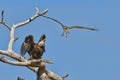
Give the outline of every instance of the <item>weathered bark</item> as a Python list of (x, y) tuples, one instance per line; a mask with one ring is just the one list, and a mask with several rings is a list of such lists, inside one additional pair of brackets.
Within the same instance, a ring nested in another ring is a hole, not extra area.
[[(6, 50), (0, 50), (0, 54), (4, 55), (1, 57), (0, 56), (0, 61), (1, 61), (8, 64), (18, 66), (24, 66), (33, 71), (37, 74), (37, 80), (63, 80), (63, 78), (53, 73), (52, 71), (46, 70), (46, 67), (45, 62), (48, 63), (53, 63), (49, 60), (27, 60), (14, 51), (13, 48), (14, 42), (19, 38), (14, 36), (15, 32), (16, 29), (20, 27), (22, 27), (27, 24), (28, 24), (32, 21), (41, 16), (47, 13), (48, 11), (48, 9), (46, 9), (41, 13), (39, 13), (39, 9), (36, 7), (35, 6), (36, 12), (31, 18), (30, 18), (22, 22), (15, 24), (11, 26), (8, 25), (4, 20), (4, 9), (1, 14), (2, 16), (1, 21), (0, 19), (0, 24), (4, 25), (10, 32), (10, 39), (8, 45), (8, 49)], [(18, 60), (16, 62), (14, 61), (9, 60), (4, 57), (7, 56), (13, 58), (14, 60)], [(18, 80), (24, 80), (19, 78), (18, 78)]]

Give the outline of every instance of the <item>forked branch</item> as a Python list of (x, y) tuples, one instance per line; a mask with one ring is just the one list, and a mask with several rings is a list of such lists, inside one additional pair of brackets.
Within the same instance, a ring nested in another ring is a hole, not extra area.
[[(35, 6), (36, 11), (35, 15), (34, 15), (30, 18), (27, 20), (23, 22), (18, 23), (14, 25), (10, 26), (9, 25), (5, 23), (4, 18), (4, 9), (1, 13), (1, 15), (2, 17), (0, 21), (0, 24), (4, 25), (5, 27), (9, 29), (10, 33), (10, 40), (8, 44), (8, 49), (6, 50), (0, 50), (0, 54), (8, 56), (14, 59), (19, 61), (20, 62), (24, 62), (28, 61), (19, 55), (17, 54), (19, 53), (14, 52), (13, 48), (14, 42), (19, 38), (15, 38), (14, 35), (15, 29), (21, 26), (23, 26), (29, 23), (38, 17), (40, 17), (40, 16), (45, 14), (46, 12), (47, 14), (48, 9), (44, 10), (43, 12), (39, 13), (39, 9), (36, 7)], [(25, 66), (27, 67), (35, 72), (37, 71), (37, 69), (29, 66)]]
[(50, 70), (46, 70), (46, 65), (44, 66), (43, 64), (43, 66), (40, 64), (45, 62), (48, 63), (52, 63), (51, 61), (47, 60), (27, 60), (14, 51), (13, 48), (14, 42), (19, 38), (17, 37), (16, 39), (14, 34), (16, 29), (25, 25), (29, 23), (39, 17), (42, 16), (48, 12), (48, 9), (45, 9), (43, 12), (39, 13), (39, 11), (38, 7), (35, 7), (36, 11), (36, 13), (30, 18), (22, 22), (15, 24), (11, 26), (9, 26), (9, 25), (5, 23), (4, 18), (4, 9), (1, 14), (2, 17), (0, 21), (0, 24), (4, 25), (5, 27), (9, 29), (10, 33), (10, 40), (8, 44), (8, 49), (6, 50), (0, 50), (0, 54), (13, 58), (13, 59), (19, 61), (17, 62), (16, 62), (9, 60), (4, 57), (0, 57), (0, 61), (1, 61), (8, 64), (19, 66), (24, 66), (30, 69), (36, 73), (39, 73), (39, 70), (43, 69), (45, 67), (44, 71), (41, 73), (41, 71), (38, 77), (37, 75), (38, 79), (39, 80), (46, 80), (44, 79), (40, 79), (41, 76), (45, 74), (46, 76), (44, 77), (48, 77), (48, 80), (63, 80), (63, 78), (55, 74), (51, 71)]
[(10, 26), (6, 23), (5, 24), (4, 17), (4, 10), (2, 10), (1, 15), (2, 19), (0, 20), (0, 24), (4, 25), (4, 26), (10, 30), (11, 30)]
[(39, 11), (38, 7), (35, 7), (36, 11), (35, 15), (30, 18), (27, 20), (20, 23), (14, 25), (16, 29), (17, 28), (19, 28), (17, 27), (23, 26), (29, 23), (38, 17), (43, 15), (47, 13), (48, 12), (48, 8), (46, 9), (41, 13), (39, 13)]
[(30, 60), (23, 62), (19, 62), (11, 61), (7, 59), (3, 56), (4, 57), (0, 57), (0, 61), (4, 62), (5, 63), (6, 63), (17, 66), (26, 66), (39, 67), (40, 63), (43, 62), (47, 63), (52, 64), (52, 61), (48, 60), (39, 60), (41, 59), (37, 60)]

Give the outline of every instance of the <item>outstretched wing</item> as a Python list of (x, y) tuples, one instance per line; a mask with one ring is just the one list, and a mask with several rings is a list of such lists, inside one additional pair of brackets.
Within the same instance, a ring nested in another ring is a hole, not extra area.
[(38, 45), (43, 46), (45, 46), (46, 39), (46, 35), (44, 33), (40, 38), (38, 42)]
[(64, 24), (63, 24), (59, 21), (53, 18), (46, 16), (42, 16), (42, 17), (50, 19), (56, 22), (62, 26), (62, 28), (65, 27)]
[(38, 42), (38, 43), (45, 39), (46, 39), (46, 35), (44, 33), (40, 38)]
[(76, 29), (74, 28), (80, 29), (93, 30), (98, 30), (94, 28), (92, 28), (81, 26), (71, 26), (67, 28), (70, 29)]
[(23, 56), (29, 51), (30, 48), (30, 45), (27, 43), (23, 42), (21, 46), (21, 53), (20, 51), (22, 57)]
[(24, 56), (26, 52), (28, 52), (31, 46), (31, 44), (34, 44), (34, 39), (32, 35), (27, 35), (29, 36), (26, 36), (24, 41), (21, 46), (21, 56)]

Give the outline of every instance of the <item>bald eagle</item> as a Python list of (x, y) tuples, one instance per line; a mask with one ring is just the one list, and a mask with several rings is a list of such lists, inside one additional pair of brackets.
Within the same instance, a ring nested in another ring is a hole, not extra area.
[(35, 43), (34, 41), (34, 37), (31, 35), (26, 36), (24, 41), (21, 46), (21, 56), (24, 56), (27, 52), (29, 55), (31, 60), (32, 59), (41, 59), (42, 56), (45, 51), (45, 47), (46, 37), (44, 33), (40, 38), (38, 42), (39, 43)]

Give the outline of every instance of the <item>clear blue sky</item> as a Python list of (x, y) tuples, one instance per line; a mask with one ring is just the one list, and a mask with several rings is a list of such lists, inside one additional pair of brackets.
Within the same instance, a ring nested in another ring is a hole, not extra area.
[[(17, 38), (17, 35), (20, 39), (16, 41), (14, 46), (14, 50), (19, 54), (20, 54), (20, 47), (25, 37), (26, 36), (30, 34), (34, 35), (35, 41), (37, 42), (39, 38), (42, 34), (46, 34), (47, 38), (46, 48), (46, 52), (43, 57), (43, 59), (48, 59), (52, 60), (55, 64), (47, 64), (47, 69), (51, 70), (55, 72), (60, 75), (63, 75), (67, 73), (69, 74), (69, 77), (65, 79), (68, 80), (120, 80), (120, 35), (119, 37), (120, 29), (120, 0), (1, 0), (0, 3), (0, 10), (1, 12), (4, 8), (5, 14), (5, 21), (10, 25), (12, 25), (25, 20), (29, 18), (34, 15), (35, 11), (34, 7), (37, 5), (41, 11), (47, 8), (49, 9), (49, 11), (46, 15), (57, 19), (64, 23), (66, 25), (81, 25), (89, 27), (91, 27), (99, 29), (99, 31), (76, 30), (71, 30), (70, 34), (68, 39), (65, 38), (60, 36), (62, 32), (60, 25), (50, 20), (40, 17), (35, 20), (29, 24), (24, 26), (20, 28), (15, 31), (15, 35)], [(35, 80), (36, 76), (33, 72), (28, 69), (24, 67), (14, 66), (10, 65), (0, 62), (0, 79), (3, 80), (16, 80), (18, 75), (19, 76), (23, 77), (27, 80)], [(7, 49), (7, 45), (9, 40), (9, 32), (4, 26), (0, 25), (0, 38), (1, 36), (0, 45), (0, 49)], [(28, 54), (24, 57), (28, 58)]]

